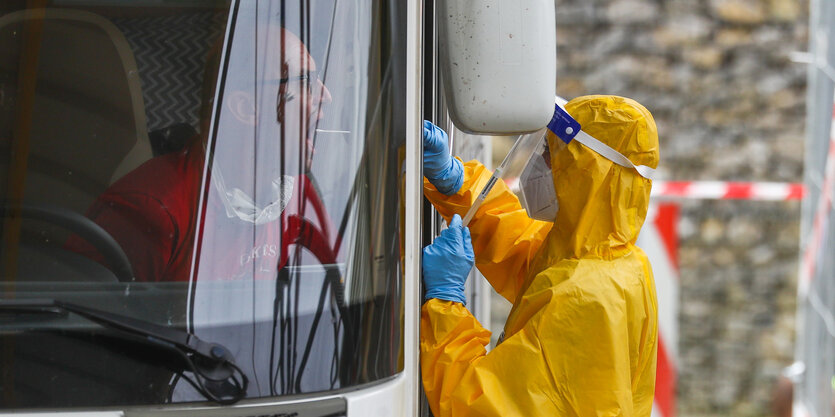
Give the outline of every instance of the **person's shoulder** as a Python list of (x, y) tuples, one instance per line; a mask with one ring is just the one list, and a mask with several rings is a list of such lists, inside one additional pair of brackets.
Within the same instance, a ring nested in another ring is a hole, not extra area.
[(612, 260), (592, 258), (576, 259), (567, 259), (547, 268), (535, 276), (531, 285), (532, 288), (541, 287), (553, 292), (555, 296), (566, 299), (573, 299), (579, 303), (599, 303), (621, 298), (630, 294), (634, 291), (633, 287), (638, 286), (645, 281), (644, 272), (641, 263), (631, 256)]
[(199, 151), (191, 147), (180, 151), (155, 157), (147, 161), (115, 182), (106, 190), (105, 195), (139, 195), (166, 201), (172, 198), (179, 199), (198, 192), (203, 167), (202, 158), (194, 154)]

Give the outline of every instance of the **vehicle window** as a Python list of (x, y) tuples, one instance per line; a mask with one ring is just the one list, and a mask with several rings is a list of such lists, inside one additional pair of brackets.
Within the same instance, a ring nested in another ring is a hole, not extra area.
[(394, 71), (404, 58), (388, 16), (397, 17), (398, 7), (378, 1), (293, 3), (274, 1), (239, 8), (220, 86), (216, 129), (208, 145), (209, 158), (201, 233), (195, 250), (198, 267), (191, 279), (190, 324), (203, 339), (217, 340), (241, 323), (259, 323), (241, 330), (247, 342), (240, 344), (244, 366), (260, 369), (261, 393), (273, 395), (328, 390), (393, 375), (400, 367), (400, 199), (398, 182), (401, 177), (404, 136), (402, 80)]
[[(26, 2), (0, 6), (0, 196), (3, 206), (0, 299), (62, 300), (189, 332), (204, 340), (225, 346), (249, 380), (246, 398), (337, 390), (386, 378), (402, 369), (401, 187), (405, 141), (404, 9), (394, 0), (284, 2), (64, 0), (51, 2), (47, 9), (25, 9)], [(142, 348), (79, 316), (9, 312), (0, 306), (0, 345), (3, 351), (2, 408), (100, 406), (206, 401), (181, 363), (161, 359), (152, 346)]]

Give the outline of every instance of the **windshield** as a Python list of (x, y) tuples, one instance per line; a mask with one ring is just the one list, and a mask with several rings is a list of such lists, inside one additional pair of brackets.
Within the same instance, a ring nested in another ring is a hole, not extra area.
[[(0, 5), (0, 197), (2, 201), (2, 298), (63, 300), (191, 332), (204, 340), (225, 346), (249, 379), (247, 398), (337, 390), (390, 377), (402, 369), (401, 187), (405, 141), (404, 11), (396, 0), (322, 0), (241, 2), (54, 0), (46, 10)], [(115, 339), (110, 331), (78, 317), (0, 312), (1, 405), (6, 408), (133, 405), (206, 400), (190, 383), (191, 375), (147, 352)]]

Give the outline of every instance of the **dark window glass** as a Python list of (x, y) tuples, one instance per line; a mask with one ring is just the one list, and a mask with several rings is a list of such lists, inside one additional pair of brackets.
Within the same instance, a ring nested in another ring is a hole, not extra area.
[[(402, 199), (405, 99), (405, 11), (395, 0), (247, 1), (231, 8), (228, 1), (186, 1), (54, 0), (47, 9), (24, 9), (30, 2), (11, 2), (0, 5), (0, 197), (3, 206), (0, 299), (60, 299), (188, 332), (226, 347), (249, 380), (247, 398), (337, 390), (390, 377), (402, 369)], [(128, 340), (77, 315), (20, 313), (0, 308), (0, 399), (3, 408), (104, 406), (206, 401), (190, 382), (195, 377), (156, 345)]]

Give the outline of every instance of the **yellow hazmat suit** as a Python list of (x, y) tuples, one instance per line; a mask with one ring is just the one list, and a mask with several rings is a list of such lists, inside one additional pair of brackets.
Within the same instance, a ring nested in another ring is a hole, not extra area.
[[(505, 340), (486, 355), (490, 335), (462, 304), (432, 298), (423, 305), (421, 319), (421, 363), (423, 384), (434, 416), (650, 416), (654, 393), (657, 339), (657, 303), (652, 273), (645, 253), (634, 245), (648, 209), (651, 182), (633, 170), (614, 163), (574, 140), (565, 147), (557, 137), (549, 133), (552, 167), (559, 208), (555, 223), (532, 220), (503, 183), (497, 184), (469, 223), (477, 267), (499, 293), (514, 304), (504, 328)], [(656, 126), (650, 112), (633, 100), (610, 96), (588, 96), (571, 100), (565, 107), (587, 133), (614, 148), (636, 164), (656, 168), (659, 156)], [(447, 221), (456, 213), (463, 216), (491, 174), (481, 164), (473, 161), (466, 163), (464, 183), (457, 195), (444, 196), (425, 180), (424, 192)]]

